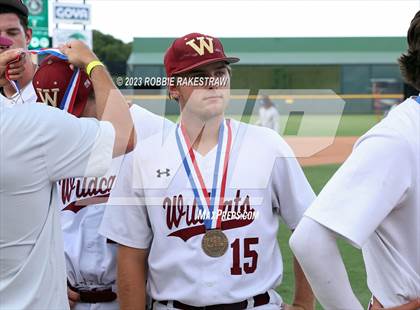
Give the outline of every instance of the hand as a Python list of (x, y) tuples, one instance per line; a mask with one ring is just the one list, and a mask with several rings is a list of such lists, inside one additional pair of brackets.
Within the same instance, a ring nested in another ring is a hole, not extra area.
[(8, 76), (10, 80), (19, 80), (23, 75), (25, 68), (25, 52), (21, 49), (12, 49), (5, 51), (0, 54), (0, 88), (10, 84), (9, 80), (6, 77), (6, 70)]
[(86, 67), (91, 61), (98, 60), (98, 58), (93, 52), (86, 44), (79, 40), (72, 40), (64, 44), (59, 46), (60, 51), (68, 57), (68, 61), (72, 64), (82, 69), (86, 69)]
[(371, 310), (415, 310), (420, 309), (420, 298), (415, 299), (405, 304), (403, 304), (399, 306), (388, 308), (383, 308), (381, 304), (378, 301), (374, 300)]
[(79, 300), (80, 302), (80, 295), (69, 288), (67, 288), (67, 292), (69, 303), (71, 309), (74, 308), (74, 307)]

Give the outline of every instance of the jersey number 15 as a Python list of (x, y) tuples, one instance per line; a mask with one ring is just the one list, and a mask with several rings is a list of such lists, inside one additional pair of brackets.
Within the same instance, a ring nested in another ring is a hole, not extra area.
[(252, 250), (250, 246), (258, 244), (258, 238), (244, 238), (243, 241), (243, 249), (244, 259), (249, 258), (251, 259), (250, 262), (243, 263), (243, 268), (241, 267), (240, 256), (240, 250), (241, 242), (240, 244), (241, 239), (236, 239), (231, 245), (233, 257), (233, 261), (231, 269), (231, 275), (242, 275), (243, 273), (248, 274), (255, 272), (257, 267), (258, 259), (258, 253), (254, 250)]

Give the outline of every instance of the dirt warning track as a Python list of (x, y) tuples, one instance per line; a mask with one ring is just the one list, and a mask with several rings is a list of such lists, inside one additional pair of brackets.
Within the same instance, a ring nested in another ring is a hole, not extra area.
[[(342, 164), (351, 153), (354, 143), (357, 141), (358, 137), (337, 137), (333, 138), (329, 137), (285, 137), (285, 139), (292, 148), (298, 158), (299, 162), (302, 166), (311, 166), (327, 164)], [(323, 149), (312, 152), (309, 150), (315, 146), (321, 146), (324, 145), (326, 146), (321, 148)], [(315, 153), (310, 155), (306, 153)]]

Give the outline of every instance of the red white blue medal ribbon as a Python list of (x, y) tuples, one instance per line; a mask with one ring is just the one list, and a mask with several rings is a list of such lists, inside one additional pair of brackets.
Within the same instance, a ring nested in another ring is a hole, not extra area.
[[(33, 54), (44, 55), (51, 55), (55, 56), (64, 60), (68, 60), (68, 57), (64, 54), (58, 49), (50, 48), (47, 48), (43, 49), (29, 50), (29, 53)], [(7, 71), (6, 72), (6, 77), (11, 83), (15, 89), (17, 93), (20, 93), (20, 87), (17, 81), (11, 80), (8, 78)], [(20, 58), (20, 56), (18, 56), (12, 63), (19, 60)]]
[(44, 49), (39, 49), (29, 50), (29, 53), (33, 54), (44, 55), (52, 55), (56, 57), (60, 58), (64, 60), (68, 60), (68, 57), (64, 54), (58, 49), (54, 48), (42, 48)]
[(80, 69), (76, 68), (75, 69), (70, 82), (67, 88), (64, 96), (59, 106), (58, 107), (62, 110), (69, 112), (73, 111), (73, 106), (76, 98), (77, 92), (78, 87), (81, 79)]
[(230, 120), (224, 120), (221, 124), (219, 129), (217, 151), (211, 192), (210, 196), (205, 184), (203, 177), (196, 161), (195, 154), (185, 129), (182, 125), (178, 124), (176, 131), (176, 138), (178, 147), (183, 163), (184, 168), (188, 177), (199, 208), (205, 216), (204, 223), (207, 230), (221, 228), (221, 218), (219, 210), (223, 207), (227, 178), (228, 166), (232, 141), (232, 132)]

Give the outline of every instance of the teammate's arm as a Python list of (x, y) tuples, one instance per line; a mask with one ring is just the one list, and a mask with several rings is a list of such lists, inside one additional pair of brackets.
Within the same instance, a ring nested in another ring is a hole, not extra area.
[(69, 288), (67, 288), (67, 295), (69, 303), (70, 309), (73, 309), (80, 300), (80, 295), (76, 292), (72, 290)]
[(148, 250), (143, 249), (139, 249), (128, 247), (123, 245), (119, 245), (117, 263), (117, 276), (118, 296), (121, 310), (136, 310), (134, 309), (144, 310), (146, 303), (146, 266)]
[[(290, 240), (290, 246), (296, 257), (303, 269), (312, 287), (317, 298), (325, 309), (348, 309), (361, 310), (363, 308), (353, 292), (348, 277), (346, 270), (337, 246), (334, 233), (316, 222), (310, 218), (304, 217), (293, 234)], [(316, 238), (311, 238), (311, 236), (316, 236)]]
[[(301, 219), (307, 207), (311, 204), (315, 197), (314, 193), (291, 149), (283, 140), (279, 140), (279, 156), (274, 163), (272, 179), (272, 186), (274, 198), (273, 201), (273, 206), (279, 213), (288, 227), (293, 231)], [(292, 306), (286, 304), (286, 310), (301, 309), (314, 309), (314, 295), (310, 286), (304, 274), (297, 261), (294, 259), (295, 287), (295, 294)]]
[(294, 266), (295, 288), (294, 298), (293, 302), (292, 307), (289, 307), (290, 310), (294, 309), (298, 309), (305, 310), (315, 309), (315, 298), (310, 285), (300, 265), (294, 256), (293, 262)]
[(148, 251), (153, 235), (148, 219), (146, 206), (143, 198), (141, 178), (134, 171), (138, 165), (135, 160), (139, 155), (134, 151), (124, 157), (120, 172), (105, 210), (99, 230), (99, 233), (119, 244), (117, 256), (117, 282), (119, 303), (122, 310), (145, 309), (145, 285), (147, 277), (146, 271)]
[[(98, 117), (100, 120), (109, 121), (113, 124), (116, 134), (113, 156), (115, 157), (131, 151), (135, 147), (136, 137), (132, 119), (129, 110), (129, 106), (121, 93), (114, 84), (105, 67), (101, 66), (96, 66), (91, 73), (91, 78), (94, 90)], [(70, 63), (84, 70), (89, 63), (99, 59), (82, 41), (74, 40), (60, 47), (60, 50), (67, 55)]]

